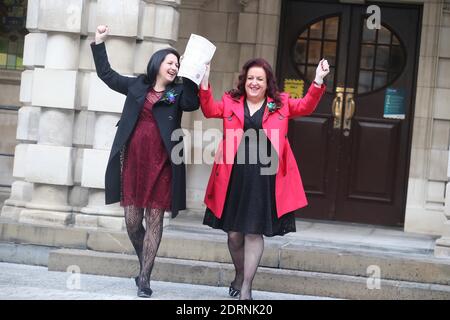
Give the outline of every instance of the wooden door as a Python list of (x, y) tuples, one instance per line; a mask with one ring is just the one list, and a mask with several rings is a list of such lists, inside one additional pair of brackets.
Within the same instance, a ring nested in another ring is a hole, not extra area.
[(379, 4), (381, 15), (381, 25), (379, 29), (371, 29), (367, 21), (371, 14), (366, 13), (367, 5), (344, 4), (328, 1), (306, 1), (284, 0), (282, 8), (282, 19), (277, 69), (279, 82), (281, 89), (290, 81), (304, 81), (304, 93), (313, 79), (318, 61), (323, 57), (329, 61), (332, 69), (326, 79), (327, 91), (316, 110), (311, 116), (292, 120), (289, 129), (289, 137), (301, 174), (310, 206), (298, 211), (299, 217), (396, 226), (403, 226), (410, 151), (410, 147), (417, 68), (421, 7), (410, 5)]

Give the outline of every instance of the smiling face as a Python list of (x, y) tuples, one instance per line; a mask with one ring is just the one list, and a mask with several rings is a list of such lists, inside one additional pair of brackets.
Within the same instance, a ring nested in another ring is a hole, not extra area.
[(258, 100), (262, 100), (266, 97), (267, 85), (267, 78), (265, 70), (261, 67), (251, 67), (248, 71), (245, 86), (246, 94), (247, 98)]
[(178, 72), (179, 67), (179, 63), (178, 59), (175, 55), (170, 53), (165, 58), (161, 64), (157, 77), (157, 79), (166, 85), (174, 81), (175, 78)]

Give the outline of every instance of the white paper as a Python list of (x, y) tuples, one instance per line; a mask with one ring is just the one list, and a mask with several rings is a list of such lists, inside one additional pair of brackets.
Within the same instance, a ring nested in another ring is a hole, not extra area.
[(205, 38), (195, 34), (191, 34), (190, 38), (187, 44), (180, 67), (178, 74), (178, 76), (185, 77), (191, 80), (199, 85), (205, 73), (206, 69), (205, 65), (211, 61), (216, 49), (216, 47), (210, 41)]

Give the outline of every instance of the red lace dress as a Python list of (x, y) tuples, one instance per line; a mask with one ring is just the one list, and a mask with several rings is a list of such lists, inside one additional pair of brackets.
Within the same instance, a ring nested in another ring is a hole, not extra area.
[(148, 93), (134, 131), (131, 136), (125, 151), (122, 173), (122, 206), (133, 206), (141, 208), (154, 208), (170, 210), (171, 204), (171, 166), (169, 158), (160, 135), (159, 129), (152, 113), (152, 108), (155, 102), (159, 100), (163, 92), (157, 92), (151, 89)]

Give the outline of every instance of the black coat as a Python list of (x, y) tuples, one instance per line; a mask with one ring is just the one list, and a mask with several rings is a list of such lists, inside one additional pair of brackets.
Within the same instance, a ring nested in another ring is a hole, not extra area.
[[(91, 44), (97, 74), (101, 80), (113, 90), (126, 95), (126, 99), (121, 117), (117, 125), (117, 130), (111, 150), (105, 176), (105, 204), (115, 203), (121, 201), (121, 154), (133, 132), (150, 86), (146, 81), (146, 76), (132, 77), (123, 76), (111, 69), (108, 59), (105, 44), (97, 44)], [(199, 109), (198, 89), (197, 85), (189, 79), (182, 78), (182, 83), (173, 83), (166, 87), (166, 92), (173, 89), (176, 95), (176, 101), (172, 104), (159, 100), (154, 105), (152, 111), (171, 162), (172, 172), (172, 200), (171, 209), (173, 218), (177, 215), (178, 211), (186, 208), (186, 197), (185, 164), (173, 163), (171, 155), (172, 149), (179, 143), (183, 143), (183, 136), (177, 141), (171, 141), (171, 135), (173, 131), (180, 128), (183, 111), (193, 111)], [(179, 154), (183, 153), (182, 148)]]

